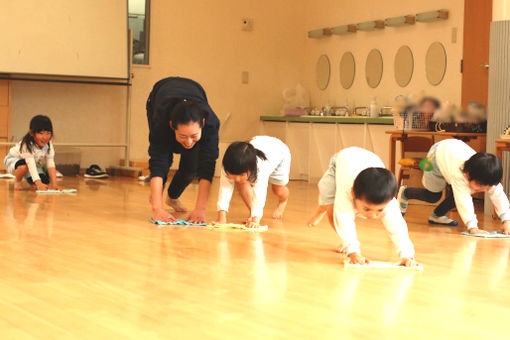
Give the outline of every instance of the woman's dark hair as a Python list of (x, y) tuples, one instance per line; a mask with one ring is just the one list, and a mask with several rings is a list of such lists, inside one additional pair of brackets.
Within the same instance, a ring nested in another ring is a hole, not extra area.
[(441, 104), (439, 100), (437, 98), (433, 97), (425, 97), (423, 98), (422, 98), (419, 104), (419, 106), (423, 105), (426, 102), (430, 102), (435, 106), (436, 110), (440, 108), (441, 108)]
[(368, 168), (360, 172), (354, 181), (353, 188), (354, 195), (356, 199), (362, 199), (373, 204), (382, 204), (391, 200), (395, 195), (397, 187), (396, 179), (392, 172), (384, 168), (374, 168)]
[[(29, 127), (29, 131), (23, 138), (20, 145), (20, 151), (25, 146), (28, 151), (32, 153), (32, 148), (35, 144), (34, 137), (31, 135), (42, 131), (46, 131), (51, 132), (53, 137), (53, 128), (52, 123), (49, 117), (42, 115), (36, 115), (31, 119)], [(49, 141), (48, 145), (51, 150), (51, 145)]]
[(496, 155), (489, 153), (477, 153), (465, 162), (462, 171), (468, 175), (470, 182), (471, 180), (481, 185), (490, 186), (496, 185), (500, 182), (503, 175), (503, 171), (501, 163), (499, 159)]
[(207, 112), (197, 103), (193, 101), (187, 100), (180, 98), (172, 98), (170, 102), (168, 107), (170, 108), (168, 119), (171, 123), (173, 129), (177, 129), (178, 125), (181, 124), (185, 125), (194, 122), (199, 124), (200, 128), (202, 128), (204, 124), (204, 120), (207, 116)]
[(257, 157), (263, 160), (267, 160), (266, 155), (261, 151), (257, 149), (251, 144), (247, 142), (233, 142), (227, 149), (223, 157), (222, 164), (225, 171), (226, 172), (233, 175), (240, 175), (245, 173), (249, 173), (249, 181), (254, 183), (257, 179), (258, 172), (257, 163)]

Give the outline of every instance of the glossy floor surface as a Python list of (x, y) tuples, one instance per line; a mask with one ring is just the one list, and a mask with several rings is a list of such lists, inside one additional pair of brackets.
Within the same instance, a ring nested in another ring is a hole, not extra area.
[[(0, 339), (319, 339), (390, 339), (405, 338), (452, 339), (509, 339), (510, 295), (510, 239), (480, 239), (460, 235), (461, 228), (428, 227), (425, 219), (433, 207), (411, 205), (407, 218), (418, 261), (424, 264), (424, 272), (347, 270), (342, 267), (340, 255), (333, 251), (340, 241), (325, 219), (314, 229), (306, 227), (306, 220), (314, 209), (317, 198), (316, 185), (300, 182), (290, 183), (291, 197), (283, 222), (267, 221), (270, 230), (264, 233), (209, 231), (198, 228), (158, 227), (149, 223), (148, 186), (131, 179), (86, 180), (71, 178), (60, 183), (66, 188), (78, 188), (77, 195), (39, 195), (29, 191), (12, 192), (12, 180), (0, 180)], [(380, 222), (359, 220), (358, 233), (364, 255), (375, 260), (397, 260), (392, 244)], [(239, 198), (234, 196), (229, 217), (232, 222), (240, 222), (247, 213)], [(183, 201), (191, 207), (198, 188), (193, 184), (184, 194)], [(208, 218), (215, 219), (216, 181), (208, 210)], [(497, 228), (498, 224), (487, 217), (480, 216), (487, 229)], [(265, 214), (269, 217), (276, 200), (270, 193)]]

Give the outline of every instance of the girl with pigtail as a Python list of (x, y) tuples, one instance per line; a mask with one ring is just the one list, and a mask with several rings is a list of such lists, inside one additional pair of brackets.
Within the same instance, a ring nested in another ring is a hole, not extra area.
[(276, 138), (265, 136), (256, 136), (249, 142), (234, 142), (227, 149), (223, 158), (218, 203), (218, 223), (223, 224), (227, 222), (227, 214), (234, 187), (236, 187), (251, 214), (244, 223), (248, 227), (255, 228), (260, 226), (266, 199), (268, 183), (271, 183), (272, 190), (278, 198), (279, 202), (271, 217), (281, 219), (288, 201), (289, 191), (287, 186), (289, 179), (291, 156), (289, 149), (283, 142)]

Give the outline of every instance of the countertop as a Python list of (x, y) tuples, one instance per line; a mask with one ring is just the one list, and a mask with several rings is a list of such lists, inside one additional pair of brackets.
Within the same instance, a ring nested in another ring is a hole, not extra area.
[(393, 117), (391, 116), (373, 118), (369, 117), (356, 117), (334, 116), (292, 116), (270, 115), (261, 115), (260, 118), (261, 121), (286, 122), (292, 122), (315, 123), (326, 123), (333, 124), (331, 123), (348, 124), (364, 124), (393, 125)]

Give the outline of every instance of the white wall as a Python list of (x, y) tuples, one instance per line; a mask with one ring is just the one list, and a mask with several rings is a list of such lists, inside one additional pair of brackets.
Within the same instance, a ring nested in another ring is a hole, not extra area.
[[(124, 143), (125, 109), (125, 87), (118, 86), (96, 85), (38, 82), (12, 81), (11, 136), (14, 141), (19, 141), (28, 132), (30, 119), (37, 114), (47, 115), (51, 118), (54, 130), (54, 142), (120, 143)], [(72, 152), (81, 154), (81, 166), (86, 167), (94, 163), (105, 167), (113, 164), (117, 165), (123, 151), (118, 148), (91, 148), (83, 149), (79, 148)], [(56, 161), (59, 161), (59, 149), (56, 149)]]
[[(154, 83), (164, 77), (174, 75), (190, 77), (201, 83), (206, 90), (212, 106), (222, 121), (230, 113), (232, 118), (223, 126), (220, 138), (224, 144), (238, 139), (245, 140), (258, 133), (259, 114), (278, 114), (282, 104), (281, 91), (300, 82), (310, 90), (313, 104), (321, 107), (328, 100), (342, 105), (347, 97), (358, 105), (367, 105), (372, 96), (376, 95), (380, 104), (387, 104), (398, 94), (424, 90), (429, 94), (460, 103), (461, 79), (459, 64), (462, 54), (463, 1), (420, 0), (416, 1), (389, 0), (385, 1), (366, 0), (350, 1), (344, 0), (261, 1), (236, 0), (196, 1), (152, 0), (151, 7), (150, 65), (133, 67), (131, 146), (131, 159), (147, 160), (148, 134), (145, 107), (145, 101)], [(13, 87), (12, 126), (13, 134), (18, 138), (28, 127), (28, 120), (36, 113), (47, 113), (54, 119), (57, 139), (64, 142), (85, 141), (99, 141), (122, 142), (125, 103), (124, 88), (106, 86), (16, 82)], [(351, 36), (338, 36), (317, 40), (307, 38), (307, 30), (444, 8), (450, 9), (450, 19), (446, 21), (398, 28), (387, 28), (378, 32), (359, 32)], [(427, 84), (424, 72), (424, 59), (427, 46), (437, 39), (445, 44), (448, 55), (447, 73), (442, 84), (436, 87)], [(393, 57), (401, 44), (410, 45), (414, 53), (416, 69), (410, 85), (402, 90), (393, 79)], [(364, 79), (364, 60), (369, 50), (374, 47), (380, 48), (384, 59), (383, 80), (377, 89), (369, 89)], [(338, 67), (342, 52), (352, 50), (356, 58), (357, 72), (355, 83), (348, 91), (340, 87)], [(322, 52), (330, 56), (333, 66), (331, 83), (326, 91), (319, 91), (315, 84), (315, 61)], [(83, 167), (94, 161), (104, 166), (117, 164), (122, 155), (120, 150), (82, 149)], [(254, 32), (241, 32), (241, 19), (245, 17), (254, 19)], [(250, 72), (250, 84), (241, 84), (241, 71)], [(456, 45), (450, 42), (451, 30), (454, 26), (458, 29)]]
[[(292, 0), (277, 1), (263, 0), (255, 2), (246, 0), (195, 1), (191, 2), (160, 0), (153, 0), (151, 4), (151, 37), (150, 66), (134, 66), (134, 76), (132, 90), (132, 127), (131, 131), (132, 159), (147, 160), (148, 134), (145, 106), (146, 99), (154, 83), (164, 77), (175, 75), (193, 78), (202, 84), (206, 90), (212, 106), (221, 119), (230, 113), (232, 118), (224, 127), (223, 141), (232, 141), (236, 139), (247, 139), (256, 134), (259, 114), (279, 111), (281, 104), (281, 90), (294, 85), (302, 78), (298, 70), (302, 69), (299, 41), (305, 41), (302, 19), (297, 13), (301, 11)], [(65, 142), (92, 141), (123, 142), (123, 130), (125, 103), (124, 88), (108, 86), (15, 82), (13, 88), (12, 126), (15, 139), (19, 139), (28, 127), (28, 121), (35, 113), (49, 114), (54, 121), (57, 140)], [(82, 167), (93, 161), (103, 166), (116, 165), (123, 154), (120, 150), (92, 149), (82, 149)], [(255, 28), (252, 32), (241, 32), (241, 21), (243, 17), (254, 18)], [(241, 84), (241, 71), (250, 71), (250, 83), (245, 85)]]
[[(394, 98), (399, 94), (416, 93), (423, 91), (427, 94), (459, 104), (461, 99), (461, 84), (460, 61), (462, 57), (462, 49), (464, 0), (426, 0), (413, 1), (391, 0), (381, 1), (375, 0), (341, 1), (319, 0), (305, 2), (306, 9), (305, 24), (307, 30), (335, 26), (410, 14), (445, 8), (450, 10), (450, 17), (446, 21), (427, 23), (420, 23), (410, 26), (392, 28), (388, 26), (384, 29), (366, 32), (360, 31), (354, 34), (318, 39), (307, 39), (301, 50), (306, 54), (306, 64), (304, 72), (306, 76), (305, 86), (310, 89), (313, 105), (322, 106), (329, 102), (333, 105), (343, 105), (346, 101), (357, 106), (368, 106), (372, 97), (376, 96), (379, 105), (391, 105)], [(433, 86), (428, 83), (425, 73), (425, 57), (428, 46), (435, 41), (439, 41), (445, 45), (447, 56), (447, 70), (443, 82), (437, 86)], [(397, 85), (394, 78), (394, 56), (401, 45), (409, 45), (413, 52), (415, 65), (413, 77), (409, 85), (403, 89)], [(365, 79), (365, 59), (372, 48), (380, 49), (383, 57), (383, 76), (380, 84), (375, 90), (368, 86)], [(346, 90), (341, 86), (339, 76), (339, 65), (342, 54), (347, 51), (354, 53), (356, 64), (356, 74), (353, 86)], [(331, 60), (332, 68), (330, 84), (325, 91), (320, 91), (315, 84), (315, 63), (321, 54), (327, 54)], [(451, 43), (452, 28), (457, 28), (457, 43)]]
[[(174, 75), (189, 77), (201, 83), (206, 91), (212, 107), (222, 121), (230, 113), (232, 118), (222, 127), (221, 142), (245, 140), (256, 134), (261, 113), (278, 113), (282, 105), (281, 94), (283, 89), (294, 86), (303, 79), (301, 72), (303, 68), (302, 46), (306, 38), (303, 22), (303, 9), (291, 0), (273, 1), (269, 0), (251, 1), (246, 0), (196, 1), (191, 2), (152, 0), (151, 7), (150, 67), (134, 66), (133, 95), (133, 129), (131, 138), (133, 159), (147, 159), (148, 135), (145, 108), (145, 101), (154, 83), (161, 78)], [(241, 21), (243, 17), (253, 18), (255, 29), (251, 32), (241, 32)], [(241, 71), (248, 71), (250, 75), (250, 84), (241, 84)]]

